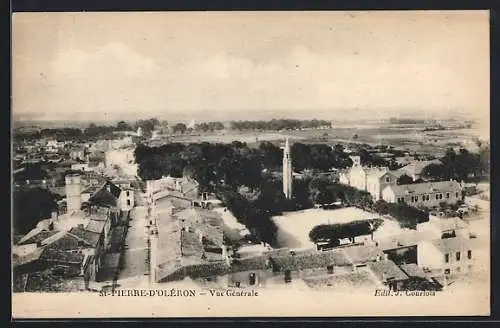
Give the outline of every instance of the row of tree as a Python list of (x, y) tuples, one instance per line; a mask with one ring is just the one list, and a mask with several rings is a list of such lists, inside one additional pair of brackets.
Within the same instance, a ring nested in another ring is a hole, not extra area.
[(273, 130), (271, 131), (289, 130), (326, 127), (331, 127), (331, 122), (323, 120), (305, 120), (283, 119), (273, 119), (269, 121), (234, 121), (230, 122), (231, 128), (234, 130)]
[(409, 205), (405, 203), (388, 203), (383, 200), (380, 200), (372, 204), (372, 210), (382, 215), (389, 215), (397, 221), (401, 228), (416, 229), (417, 224), (429, 221), (429, 215), (428, 211), (417, 208)]
[(345, 239), (347, 238), (352, 242), (354, 242), (355, 237), (360, 236), (371, 235), (382, 225), (383, 221), (382, 219), (374, 219), (370, 220), (357, 220), (346, 223), (324, 224), (314, 227), (309, 233), (310, 240), (315, 243), (322, 242), (336, 243), (339, 244), (341, 239)]
[(472, 178), (485, 177), (489, 176), (490, 164), (490, 152), (489, 145), (481, 146), (479, 153), (472, 153), (465, 149), (461, 149), (457, 152), (453, 149), (448, 149), (441, 160), (442, 164), (431, 164), (425, 167), (422, 172), (422, 176), (427, 179), (436, 181), (453, 179), (459, 181), (466, 181)]
[[(139, 166), (139, 175), (143, 180), (156, 179), (169, 175), (174, 176), (190, 175), (198, 181), (202, 190), (213, 190), (214, 186), (223, 181), (226, 185), (239, 186), (243, 185), (254, 188), (260, 185), (262, 180), (261, 170), (265, 169), (272, 170), (281, 170), (282, 162), (282, 150), (277, 146), (264, 140), (257, 149), (240, 142), (234, 142), (230, 144), (193, 143), (189, 144), (173, 143), (163, 145), (159, 147), (149, 147), (145, 145), (138, 145), (135, 151), (135, 158)], [(338, 147), (333, 149), (327, 145), (317, 144), (310, 145), (295, 143), (292, 147), (292, 164), (295, 170), (299, 172), (308, 169), (327, 171), (333, 167), (339, 168), (349, 166), (352, 162), (346, 154), (340, 151)]]

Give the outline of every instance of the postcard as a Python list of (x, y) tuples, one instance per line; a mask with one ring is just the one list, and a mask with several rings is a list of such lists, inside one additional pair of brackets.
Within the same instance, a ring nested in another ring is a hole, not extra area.
[(257, 12), (142, 12), (14, 13), (12, 19), (12, 197), (12, 318), (258, 317), (469, 316), (490, 314), (490, 246), (489, 13), (485, 11), (383, 11), (337, 12), (333, 11)]

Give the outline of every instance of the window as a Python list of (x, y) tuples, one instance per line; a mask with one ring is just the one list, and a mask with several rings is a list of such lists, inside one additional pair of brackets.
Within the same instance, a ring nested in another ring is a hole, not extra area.
[(426, 200), (429, 201), (430, 199), (430, 195), (427, 195)]
[(461, 253), (460, 252), (456, 252), (456, 260), (459, 261), (460, 261), (460, 257)]
[(457, 191), (456, 193), (456, 198), (460, 197), (459, 196), (459, 193)]
[(126, 191), (126, 196), (129, 197), (130, 196), (130, 192), (128, 191)]
[(386, 182), (390, 182), (390, 177), (386, 177)]
[(447, 276), (448, 275), (450, 274), (450, 269), (445, 269), (444, 272)]
[(418, 196), (415, 196), (415, 202), (419, 201), (418, 200)]
[(445, 263), (449, 263), (449, 254), (447, 254), (449, 253), (445, 254)]
[(436, 200), (440, 199), (439, 198), (439, 195), (437, 193), (435, 196)]
[(450, 198), (450, 193), (448, 192), (447, 191), (446, 196), (447, 199)]
[(467, 255), (467, 257), (469, 260), (472, 259), (472, 254), (471, 250), (468, 250)]
[(130, 206), (131, 204), (131, 202), (128, 198), (127, 202), (127, 206)]

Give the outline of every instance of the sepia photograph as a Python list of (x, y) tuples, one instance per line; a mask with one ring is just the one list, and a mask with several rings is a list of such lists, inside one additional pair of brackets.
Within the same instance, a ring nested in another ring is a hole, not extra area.
[(490, 46), (488, 11), (373, 11), (203, 12), (57, 12), (12, 14), (12, 252), (12, 318), (104, 318), (245, 317), (486, 316), (490, 314)]

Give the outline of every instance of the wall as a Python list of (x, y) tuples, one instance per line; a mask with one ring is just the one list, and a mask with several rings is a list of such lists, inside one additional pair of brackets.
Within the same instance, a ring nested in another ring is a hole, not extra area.
[(425, 241), (420, 241), (417, 246), (417, 265), (423, 268), (436, 269), (441, 269), (444, 264), (444, 254), (437, 249), (432, 243)]
[[(463, 251), (464, 250), (455, 250), (448, 253), (449, 255), (449, 262), (445, 264), (443, 260), (443, 270), (449, 270), (449, 275), (459, 275), (465, 273), (469, 270), (469, 266), (472, 266), (474, 257), (474, 252), (472, 249), (472, 259), (469, 260), (467, 257), (467, 250)], [(460, 260), (456, 260), (456, 253), (460, 252)]]
[[(119, 200), (120, 208), (123, 211), (131, 211), (134, 206), (134, 191), (132, 190), (123, 190), (121, 191)], [(127, 195), (128, 192), (128, 197)]]

